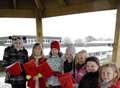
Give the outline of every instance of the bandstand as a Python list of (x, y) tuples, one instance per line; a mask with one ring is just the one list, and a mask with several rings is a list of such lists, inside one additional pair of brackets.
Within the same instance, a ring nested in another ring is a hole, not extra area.
[(0, 17), (9, 17), (16, 18), (14, 17), (21, 18), (35, 18), (36, 20), (36, 31), (37, 41), (42, 43), (43, 38), (42, 23), (42, 18), (57, 16), (73, 14), (79, 13), (83, 13), (97, 11), (108, 10), (117, 9), (116, 22), (115, 35), (113, 47), (113, 62), (118, 63), (116, 64), (120, 65), (120, 0), (0, 0)]

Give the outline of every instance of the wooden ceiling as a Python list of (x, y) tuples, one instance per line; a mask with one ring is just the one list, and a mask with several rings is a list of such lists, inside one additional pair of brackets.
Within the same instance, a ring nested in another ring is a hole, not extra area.
[(36, 14), (39, 14), (41, 18), (47, 17), (56, 16), (72, 14), (85, 12), (96, 11), (105, 10), (116, 9), (118, 4), (120, 3), (120, 0), (0, 0), (0, 17), (36, 17)]

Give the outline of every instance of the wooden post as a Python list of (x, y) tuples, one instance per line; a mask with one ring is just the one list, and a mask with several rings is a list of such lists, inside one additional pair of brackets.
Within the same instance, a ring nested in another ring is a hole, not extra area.
[(116, 21), (116, 25), (115, 36), (114, 41), (113, 52), (112, 61), (119, 65), (120, 67), (120, 3), (117, 8), (117, 14)]
[(36, 16), (36, 28), (37, 38), (37, 42), (40, 42), (42, 45), (43, 39), (42, 26), (42, 20), (41, 16), (42, 18), (41, 14), (38, 14), (41, 12), (37, 11)]

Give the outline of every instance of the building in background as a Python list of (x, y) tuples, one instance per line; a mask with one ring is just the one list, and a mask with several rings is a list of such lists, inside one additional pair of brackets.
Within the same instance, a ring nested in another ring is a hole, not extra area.
[[(61, 39), (63, 38), (59, 37), (52, 37), (47, 36), (43, 37), (43, 43), (44, 47), (49, 47), (50, 43), (54, 40), (56, 40), (60, 42), (61, 44)], [(26, 43), (24, 43), (26, 47), (32, 47), (36, 42), (36, 36), (23, 36), (19, 35), (22, 37), (26, 37), (26, 40), (24, 42)], [(6, 37), (0, 37), (0, 46), (7, 46), (12, 44), (12, 40), (8, 38), (10, 37), (8, 36)]]

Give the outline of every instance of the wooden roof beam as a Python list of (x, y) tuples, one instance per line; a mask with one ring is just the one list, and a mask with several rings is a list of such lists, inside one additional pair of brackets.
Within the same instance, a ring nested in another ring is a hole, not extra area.
[(49, 17), (56, 16), (65, 15), (74, 14), (86, 12), (98, 11), (105, 10), (110, 10), (111, 8), (111, 10), (116, 8), (116, 6), (112, 5), (107, 1), (109, 0), (95, 0), (92, 2), (82, 4), (68, 5), (65, 6), (60, 8), (55, 8), (45, 9), (44, 12), (44, 17)]
[(41, 0), (34, 0), (34, 1), (38, 10), (39, 8), (42, 12), (44, 9), (44, 8), (43, 4)]
[(58, 0), (58, 4), (61, 6), (65, 6), (67, 4), (66, 0)]
[(28, 18), (35, 18), (36, 15), (34, 10), (26, 9), (22, 10), (24, 9), (18, 9), (20, 10), (16, 9), (0, 9), (0, 17), (15, 17)]
[(13, 8), (16, 9), (16, 0), (13, 0)]
[(108, 0), (108, 1), (110, 4), (115, 6), (116, 5), (120, 2), (119, 0)]

